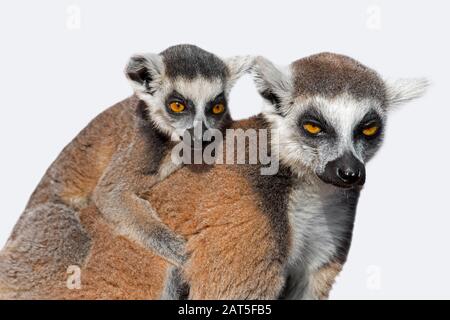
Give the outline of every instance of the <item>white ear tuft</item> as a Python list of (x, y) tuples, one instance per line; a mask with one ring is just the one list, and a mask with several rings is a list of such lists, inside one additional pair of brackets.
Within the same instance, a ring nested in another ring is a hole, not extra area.
[(154, 92), (156, 84), (158, 83), (161, 78), (164, 68), (164, 64), (161, 56), (157, 54), (149, 53), (144, 54), (137, 54), (132, 56), (129, 61), (125, 69), (125, 73), (137, 95), (146, 94), (151, 94)]
[(235, 56), (223, 59), (228, 68), (229, 72), (229, 76), (227, 86), (227, 91), (229, 92), (239, 78), (243, 76), (244, 74), (249, 73), (253, 65), (254, 61), (254, 57), (248, 55), (244, 56)]
[(389, 107), (401, 105), (408, 102), (423, 96), (430, 84), (430, 82), (425, 78), (414, 78), (410, 79), (399, 79), (394, 81), (386, 80), (387, 96), (387, 103)]
[(260, 56), (255, 59), (253, 70), (254, 80), (258, 90), (262, 97), (273, 105), (275, 108), (279, 108), (281, 103), (287, 101), (293, 90), (293, 85), (289, 73), (276, 66), (266, 58)]

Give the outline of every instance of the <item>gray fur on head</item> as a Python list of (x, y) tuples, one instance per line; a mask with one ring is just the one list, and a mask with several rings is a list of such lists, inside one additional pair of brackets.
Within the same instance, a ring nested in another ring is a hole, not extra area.
[(165, 75), (173, 80), (178, 77), (182, 77), (188, 79), (193, 79), (199, 76), (209, 79), (218, 78), (224, 80), (227, 78), (228, 72), (226, 64), (219, 57), (196, 46), (192, 45), (177, 45), (168, 48), (160, 53), (166, 66)]
[[(150, 118), (158, 128), (176, 140), (183, 135), (184, 131), (193, 127), (195, 123), (203, 123), (208, 128), (221, 129), (230, 119), (228, 108), (220, 117), (209, 115), (208, 110), (215, 101), (222, 99), (221, 103), (226, 104), (230, 90), (237, 80), (250, 69), (253, 63), (253, 58), (248, 56), (235, 57), (223, 59), (196, 46), (190, 45), (179, 45), (168, 48), (159, 54), (140, 54), (132, 56), (127, 66), (125, 72), (137, 96), (148, 105), (150, 113)], [(186, 103), (186, 112), (177, 115), (171, 114), (167, 107), (168, 101), (175, 95)]]
[[(323, 173), (327, 164), (346, 153), (351, 154), (362, 163), (367, 162), (375, 153), (381, 144), (388, 111), (392, 107), (420, 97), (425, 92), (428, 82), (422, 79), (405, 80), (390, 82), (383, 80), (375, 71), (348, 57), (330, 53), (322, 53), (295, 61), (286, 69), (279, 68), (263, 57), (258, 57), (255, 61), (253, 72), (257, 88), (265, 101), (264, 114), (267, 119), (279, 131), (279, 148), (281, 161), (300, 174), (310, 172), (319, 175)], [(303, 122), (318, 118), (324, 128), (319, 136), (308, 136), (303, 128)], [(379, 134), (371, 140), (359, 136), (364, 125), (371, 120), (379, 127)]]

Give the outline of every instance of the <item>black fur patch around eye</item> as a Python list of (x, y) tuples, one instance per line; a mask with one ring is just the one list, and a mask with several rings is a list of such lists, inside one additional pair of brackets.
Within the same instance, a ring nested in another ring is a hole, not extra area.
[[(360, 124), (355, 128), (354, 135), (354, 139), (358, 139), (363, 138), (368, 142), (373, 141), (382, 136), (383, 132), (383, 122), (381, 118), (378, 113), (374, 111), (369, 111), (360, 122)], [(378, 131), (375, 135), (368, 137), (363, 135), (362, 131), (363, 129), (369, 126), (377, 126), (379, 127)]]
[(316, 108), (311, 107), (307, 110), (299, 117), (298, 121), (298, 125), (302, 132), (304, 132), (303, 128), (302, 128), (304, 123), (308, 122), (317, 123), (321, 128), (323, 133), (326, 133), (327, 138), (328, 137), (335, 137), (336, 135), (335, 131), (334, 129)]
[[(186, 98), (181, 94), (175, 90), (174, 90), (167, 96), (166, 101), (166, 110), (168, 111), (168, 115), (173, 118), (179, 118), (180, 116), (184, 116), (187, 114), (195, 114), (196, 110), (194, 102), (191, 100)], [(186, 109), (182, 112), (184, 113), (175, 113), (169, 109), (169, 105), (173, 102), (178, 102), (182, 103), (185, 107)]]
[(219, 94), (213, 99), (214, 104), (215, 103), (227, 102), (226, 101), (225, 93), (223, 92)]
[(167, 97), (166, 101), (167, 105), (169, 101), (175, 101), (173, 100), (179, 101), (185, 103), (186, 103), (187, 99), (181, 94), (175, 90), (173, 90)]
[(372, 122), (377, 122), (382, 123), (381, 118), (378, 113), (372, 110), (373, 111), (368, 112), (360, 122), (360, 125), (363, 126), (367, 123)]
[[(214, 99), (207, 103), (205, 111), (209, 114), (215, 117), (221, 117), (226, 114), (228, 113), (228, 106), (224, 91), (222, 92), (214, 98)], [(219, 103), (223, 104), (225, 108), (225, 112), (222, 113), (217, 115), (212, 113), (212, 109), (216, 104), (220, 104)]]

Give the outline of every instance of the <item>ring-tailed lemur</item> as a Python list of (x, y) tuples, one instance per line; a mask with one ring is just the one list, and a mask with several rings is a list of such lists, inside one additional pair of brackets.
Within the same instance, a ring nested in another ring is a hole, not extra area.
[[(227, 103), (230, 90), (237, 79), (247, 71), (253, 62), (251, 57), (237, 57), (222, 59), (193, 45), (178, 45), (169, 48), (158, 54), (135, 55), (130, 60), (125, 71), (136, 94), (106, 110), (90, 123), (62, 152), (48, 170), (35, 191), (4, 249), (0, 261), (0, 283), (14, 283), (21, 292), (21, 278), (24, 286), (38, 287), (40, 282), (50, 281), (54, 276), (53, 271), (68, 263), (81, 265), (91, 244), (78, 218), (78, 211), (92, 203), (96, 205), (118, 233), (129, 237), (144, 246), (153, 250), (176, 265), (182, 264), (185, 258), (184, 239), (167, 228), (149, 203), (140, 198), (140, 194), (181, 166), (172, 162), (169, 152), (186, 130), (192, 131), (197, 124), (205, 128), (224, 129), (231, 121)], [(34, 262), (48, 266), (37, 273), (32, 272)], [(31, 247), (21, 255), (13, 252), (25, 244)], [(46, 251), (44, 244), (58, 246)], [(67, 243), (67, 248), (56, 244)], [(14, 279), (8, 278), (9, 274), (15, 274)]]
[[(177, 171), (142, 196), (152, 202), (162, 221), (173, 230), (187, 238), (187, 248), (190, 255), (184, 270), (184, 276), (190, 286), (189, 298), (197, 299), (326, 298), (346, 258), (351, 239), (354, 215), (363, 177), (361, 164), (329, 152), (349, 148), (366, 162), (378, 148), (383, 134), (386, 115), (392, 107), (420, 96), (424, 92), (425, 82), (408, 80), (389, 83), (382, 80), (376, 73), (352, 59), (337, 54), (320, 54), (295, 61), (285, 73), (263, 58), (258, 59), (255, 69), (259, 89), (266, 101), (263, 114), (233, 123), (232, 128), (251, 129), (268, 129), (280, 127), (283, 131), (279, 143), (281, 165), (278, 173), (272, 176), (261, 176), (258, 165), (218, 165), (201, 172), (192, 170), (187, 166)], [(101, 291), (103, 297), (117, 297), (116, 286), (112, 291), (109, 283), (115, 279), (104, 279), (104, 273), (118, 273), (109, 261), (129, 262), (131, 270), (137, 258), (145, 264), (138, 270), (152, 270), (151, 274), (130, 272), (125, 269), (119, 274), (124, 283), (122, 298), (130, 297), (125, 293), (133, 290), (133, 280), (139, 276), (139, 288), (146, 288), (154, 293), (141, 298), (158, 298), (163, 285), (162, 278), (168, 267), (161, 258), (159, 263), (151, 256), (138, 257), (120, 238), (96, 251), (96, 240), (88, 252), (102, 252), (88, 257), (84, 262), (83, 275), (96, 281), (77, 290), (65, 290), (63, 295), (56, 297), (83, 298), (96, 298)], [(377, 126), (358, 126), (373, 107), (383, 122)], [(359, 169), (359, 176), (351, 174), (350, 170), (337, 170), (341, 167)], [(173, 275), (170, 268), (168, 273), (171, 280), (177, 279), (178, 275)], [(363, 105), (363, 100), (374, 104)], [(166, 286), (169, 292), (174, 287)], [(356, 138), (362, 133), (364, 137)]]
[[(190, 190), (202, 190), (202, 195), (192, 194), (182, 199), (171, 197), (171, 207), (175, 206), (180, 215), (172, 218), (163, 204), (157, 208), (164, 222), (188, 238), (189, 259), (183, 271), (190, 288), (189, 297), (195, 299), (317, 299), (327, 297), (335, 278), (346, 259), (350, 244), (358, 198), (366, 177), (365, 165), (379, 149), (383, 138), (388, 114), (392, 108), (422, 96), (428, 83), (422, 79), (387, 82), (375, 72), (349, 57), (330, 53), (322, 53), (295, 61), (286, 69), (280, 69), (264, 58), (257, 58), (254, 67), (255, 82), (266, 103), (262, 115), (235, 123), (231, 128), (276, 129), (279, 137), (271, 142), (278, 150), (280, 165), (279, 173), (271, 176), (259, 174), (259, 166), (244, 165), (216, 166), (203, 177), (211, 189), (208, 193), (198, 186), (204, 183), (198, 175), (190, 174), (188, 166), (177, 172), (161, 184), (153, 188), (148, 195), (150, 201), (160, 198), (170, 189), (175, 193), (184, 194), (182, 183), (190, 186)], [(213, 205), (214, 194), (226, 194), (226, 199)], [(169, 292), (177, 285), (168, 283)]]

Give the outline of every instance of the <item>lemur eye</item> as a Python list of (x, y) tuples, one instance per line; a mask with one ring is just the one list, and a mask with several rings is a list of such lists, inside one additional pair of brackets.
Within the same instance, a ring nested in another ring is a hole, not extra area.
[(220, 103), (216, 104), (215, 104), (212, 109), (212, 113), (215, 114), (220, 114), (224, 112), (225, 110), (225, 108), (224, 104)]
[(373, 136), (378, 132), (379, 128), (377, 125), (375, 125), (363, 129), (362, 132), (364, 136), (371, 137)]
[(180, 102), (174, 101), (176, 102), (171, 102), (169, 105), (170, 110), (175, 113), (179, 113), (185, 110), (185, 105)]
[(318, 125), (314, 123), (306, 122), (308, 123), (303, 124), (303, 126), (304, 130), (310, 134), (315, 135), (321, 132), (322, 130), (322, 128)]

